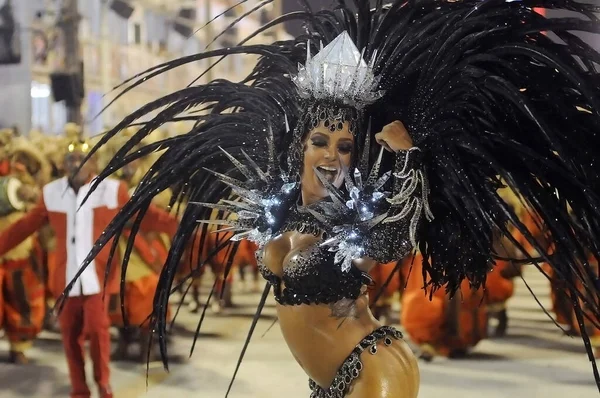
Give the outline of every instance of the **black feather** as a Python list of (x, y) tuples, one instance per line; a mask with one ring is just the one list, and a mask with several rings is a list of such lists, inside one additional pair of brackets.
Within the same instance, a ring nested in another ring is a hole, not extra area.
[[(101, 145), (151, 112), (160, 110), (111, 161), (101, 180), (136, 157), (128, 153), (153, 129), (204, 110), (194, 127), (183, 136), (160, 143), (165, 151), (85, 261), (87, 265), (111, 238), (119, 235), (129, 220), (145, 210), (153, 196), (169, 187), (178, 186), (177, 198), (183, 202), (215, 202), (232, 194), (204, 168), (237, 178), (243, 178), (220, 151), (220, 147), (240, 160), (241, 150), (251, 153), (257, 164), (266, 168), (265, 144), (269, 127), (273, 128), (280, 165), (285, 169), (290, 145), (284, 114), (292, 129), (303, 120), (302, 104), (289, 77), (305, 59), (308, 39), (314, 52), (321, 40), (325, 45), (346, 30), (368, 60), (377, 51), (375, 71), (381, 78), (379, 88), (387, 92), (382, 99), (365, 110), (365, 120), (374, 120), (372, 135), (393, 120), (402, 120), (423, 152), (425, 168), (431, 191), (429, 200), (435, 219), (421, 224), (419, 244), (430, 290), (444, 288), (452, 295), (466, 278), (473, 287), (483, 286), (493, 255), (493, 231), (518, 230), (540, 254), (534, 259), (521, 247), (528, 261), (546, 260), (564, 282), (574, 302), (581, 300), (590, 311), (586, 314), (578, 303), (573, 306), (581, 326), (585, 317), (599, 322), (598, 279), (587, 261), (587, 253), (600, 258), (600, 167), (597, 151), (600, 146), (600, 54), (573, 33), (582, 32), (599, 37), (600, 27), (597, 16), (600, 7), (571, 0), (462, 0), (394, 1), (384, 7), (380, 1), (370, 10), (366, 1), (339, 1), (335, 11), (312, 12), (307, 2), (303, 11), (278, 18), (269, 28), (290, 19), (303, 19), (309, 33), (268, 45), (245, 45), (215, 50), (167, 62), (133, 78), (123, 88), (122, 95), (150, 78), (191, 62), (248, 53), (260, 57), (253, 71), (239, 82), (217, 80), (205, 85), (193, 85), (140, 108), (102, 138)], [(162, 273), (155, 300), (156, 326), (163, 355), (167, 350), (163, 337), (166, 330), (166, 308), (177, 268), (185, 247), (198, 230), (195, 220), (210, 218), (210, 210), (188, 205)], [(512, 209), (497, 194), (500, 179), (519, 196), (548, 232), (549, 248), (540, 246)], [(533, 8), (573, 12), (577, 17), (547, 19)], [(600, 387), (588, 335), (582, 334)], [(365, 137), (355, 141), (361, 154)]]

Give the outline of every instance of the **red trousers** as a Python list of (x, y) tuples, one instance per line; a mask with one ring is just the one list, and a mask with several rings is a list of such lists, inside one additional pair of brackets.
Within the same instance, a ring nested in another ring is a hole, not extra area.
[(90, 346), (90, 355), (92, 359), (94, 379), (100, 390), (110, 391), (109, 382), (110, 371), (109, 367), (110, 355), (110, 346), (109, 321), (107, 304), (108, 300), (104, 301), (101, 293), (89, 296), (70, 297), (66, 299), (64, 307), (59, 316), (60, 325), (64, 349), (68, 365), (71, 384), (71, 398), (90, 398), (90, 391), (86, 382), (84, 356), (84, 345), (85, 337), (89, 338)]

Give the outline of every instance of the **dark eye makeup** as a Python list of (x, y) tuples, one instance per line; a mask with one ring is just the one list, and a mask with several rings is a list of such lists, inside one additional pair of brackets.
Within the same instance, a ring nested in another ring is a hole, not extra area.
[(316, 137), (311, 138), (311, 142), (313, 146), (320, 147), (325, 147), (328, 145), (328, 141), (325, 139), (321, 137), (316, 136)]
[[(316, 147), (322, 148), (323, 147), (327, 147), (330, 143), (329, 137), (327, 137), (321, 134), (314, 134), (310, 139), (312, 145)], [(337, 147), (339, 152), (343, 154), (348, 154), (352, 152), (353, 148), (353, 142), (348, 140), (343, 140), (338, 143)]]
[(353, 144), (350, 142), (346, 142), (348, 143), (340, 143), (338, 146), (338, 151), (343, 154), (347, 154), (351, 153), (353, 148)]

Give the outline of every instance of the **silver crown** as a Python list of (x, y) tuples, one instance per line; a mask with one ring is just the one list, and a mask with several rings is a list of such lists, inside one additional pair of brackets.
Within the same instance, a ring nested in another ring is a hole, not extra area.
[(307, 60), (305, 66), (299, 65), (297, 75), (292, 78), (302, 98), (337, 102), (360, 109), (374, 102), (383, 96), (384, 91), (377, 90), (379, 79), (372, 72), (376, 54), (372, 56), (371, 60), (368, 65), (346, 31), (344, 31), (330, 43), (312, 58), (310, 51), (310, 41), (307, 45)]

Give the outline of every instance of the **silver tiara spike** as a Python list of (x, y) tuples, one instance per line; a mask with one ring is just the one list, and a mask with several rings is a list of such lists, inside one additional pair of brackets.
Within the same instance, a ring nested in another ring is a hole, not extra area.
[(374, 75), (372, 62), (367, 64), (359, 51), (346, 31), (345, 31), (319, 51), (315, 56), (311, 58), (310, 47), (310, 42), (307, 43), (307, 60), (304, 66), (300, 65), (297, 75), (292, 78), (302, 98), (329, 101), (340, 103), (359, 109), (373, 103), (384, 95), (384, 91), (377, 90), (379, 79)]

